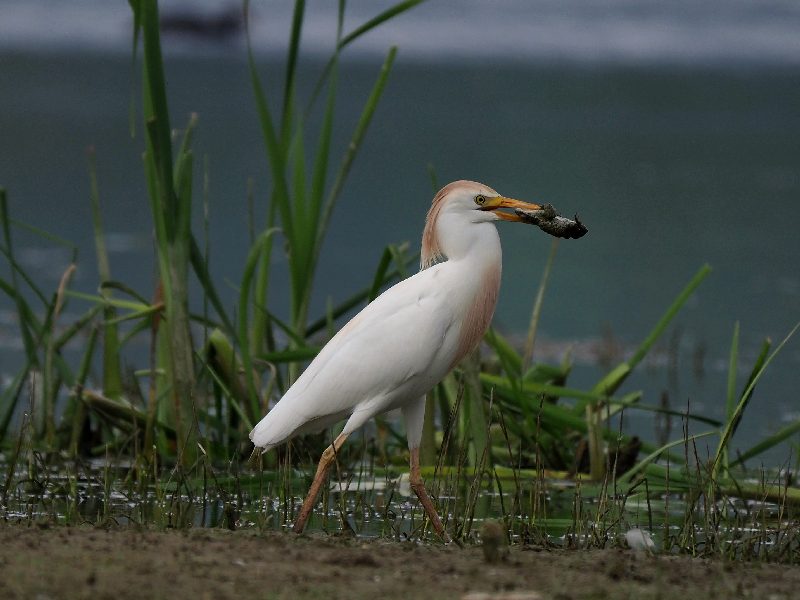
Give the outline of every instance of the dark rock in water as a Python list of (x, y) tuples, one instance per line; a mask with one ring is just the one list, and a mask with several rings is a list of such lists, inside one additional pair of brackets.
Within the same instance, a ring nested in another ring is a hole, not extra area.
[(638, 455), (642, 446), (642, 442), (637, 436), (633, 436), (629, 441), (619, 446), (612, 456), (612, 460), (616, 461), (616, 471), (617, 475), (621, 475), (627, 472), (637, 464), (638, 460)]
[(163, 13), (160, 22), (162, 32), (169, 34), (182, 35), (219, 40), (226, 39), (239, 34), (243, 31), (244, 25), (241, 9), (235, 6), (230, 6), (215, 13), (194, 12), (189, 10), (179, 10)]
[(574, 220), (569, 219), (558, 215), (553, 206), (549, 204), (545, 204), (540, 209), (531, 211), (517, 208), (515, 212), (522, 220), (523, 222), (535, 225), (547, 233), (560, 238), (577, 239), (583, 237), (588, 231), (576, 214)]

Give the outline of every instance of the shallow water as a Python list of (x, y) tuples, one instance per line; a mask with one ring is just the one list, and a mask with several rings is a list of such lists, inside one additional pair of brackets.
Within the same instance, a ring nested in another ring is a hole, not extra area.
[[(478, 487), (469, 479), (443, 475), (425, 478), (448, 531), (463, 541), (480, 541), (483, 523), (498, 519), (511, 528), (511, 543), (575, 548), (625, 546), (624, 538), (638, 535), (660, 552), (702, 552), (708, 535), (719, 536), (732, 555), (766, 552), (798, 545), (793, 527), (784, 506), (759, 500), (723, 499), (708, 507), (702, 500), (689, 505), (686, 493), (666, 492), (642, 494), (643, 486), (600, 493), (598, 486), (564, 479), (520, 479), (519, 489), (513, 479), (497, 478), (491, 483), (484, 479)], [(129, 467), (110, 466), (99, 460), (43, 468), (38, 454), (14, 472), (4, 504), (0, 504), (0, 519), (13, 522), (157, 528), (213, 528), (269, 530), (290, 530), (308, 484), (307, 476), (298, 471), (243, 473), (236, 477), (209, 471), (205, 480), (195, 479), (179, 484), (176, 472), (155, 484), (138, 485)], [(422, 532), (423, 510), (409, 488), (407, 475), (375, 475), (357, 469), (343, 472), (341, 481), (333, 477), (308, 522), (306, 531), (367, 538), (391, 538), (399, 540), (437, 539), (433, 531)], [(0, 455), (0, 473), (8, 473), (7, 459)]]

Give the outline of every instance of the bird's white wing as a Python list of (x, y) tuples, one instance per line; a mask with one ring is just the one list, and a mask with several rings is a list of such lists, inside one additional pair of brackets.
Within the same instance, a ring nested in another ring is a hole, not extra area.
[(271, 447), (291, 437), (297, 430), (310, 423), (326, 424), (345, 417), (357, 409), (369, 411), (370, 417), (407, 400), (415, 399), (426, 392), (444, 376), (451, 364), (460, 316), (444, 289), (436, 280), (446, 275), (434, 266), (399, 283), (385, 292), (359, 313), (334, 336), (279, 402), (251, 433), (251, 438), (257, 446)]

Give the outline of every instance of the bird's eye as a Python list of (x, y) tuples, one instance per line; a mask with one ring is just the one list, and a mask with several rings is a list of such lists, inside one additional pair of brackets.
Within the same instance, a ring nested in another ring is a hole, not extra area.
[(483, 195), (477, 195), (475, 198), (475, 203), (480, 206), (484, 205), (486, 201), (486, 197)]

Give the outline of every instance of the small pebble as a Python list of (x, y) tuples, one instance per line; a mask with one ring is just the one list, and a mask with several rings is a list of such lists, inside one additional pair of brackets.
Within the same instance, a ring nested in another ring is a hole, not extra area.
[(480, 533), (484, 557), (486, 562), (492, 564), (500, 562), (506, 559), (509, 552), (506, 527), (496, 520), (487, 520), (481, 528)]

